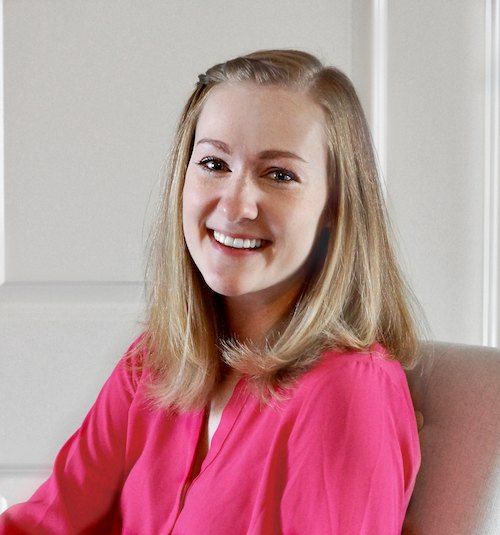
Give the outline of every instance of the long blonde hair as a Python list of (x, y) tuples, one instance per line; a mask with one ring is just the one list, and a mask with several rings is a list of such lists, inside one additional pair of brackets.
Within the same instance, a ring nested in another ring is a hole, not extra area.
[[(377, 341), (407, 370), (415, 367), (419, 352), (419, 338), (428, 327), (423, 311), (400, 271), (392, 245), (395, 241), (381, 189), (370, 132), (359, 100), (350, 79), (337, 68), (323, 65), (315, 56), (299, 50), (261, 50), (213, 66), (201, 75), (182, 112), (166, 164), (164, 187), (148, 240), (148, 258), (145, 277), (146, 303), (144, 329), (134, 350), (143, 354), (141, 363), (152, 371), (146, 397), (158, 408), (180, 411), (198, 410), (206, 405), (225, 371), (230, 368), (247, 376), (249, 385), (265, 404), (272, 398), (281, 399), (279, 388), (293, 386), (300, 375), (313, 366), (325, 350), (364, 351)], [(328, 219), (331, 225), (318, 239), (311, 266), (311, 273), (282, 328), (268, 330), (265, 348), (256, 348), (231, 337), (226, 328), (220, 296), (211, 290), (200, 275), (185, 245), (182, 223), (182, 192), (186, 171), (193, 147), (197, 119), (212, 88), (222, 82), (252, 81), (258, 84), (273, 84), (308, 93), (325, 112), (328, 143), (328, 176), (329, 184)]]

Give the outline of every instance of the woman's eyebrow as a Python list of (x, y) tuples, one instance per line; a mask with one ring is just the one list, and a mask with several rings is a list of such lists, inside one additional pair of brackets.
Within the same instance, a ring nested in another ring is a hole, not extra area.
[[(281, 157), (300, 160), (305, 163), (310, 163), (305, 160), (296, 154), (292, 152), (283, 150), (273, 149), (265, 150), (258, 154), (258, 158), (262, 160), (266, 160)], [(208, 138), (203, 138), (197, 142), (196, 145), (203, 143), (211, 144), (223, 152), (227, 154), (231, 154), (231, 151), (227, 144), (219, 140)]]

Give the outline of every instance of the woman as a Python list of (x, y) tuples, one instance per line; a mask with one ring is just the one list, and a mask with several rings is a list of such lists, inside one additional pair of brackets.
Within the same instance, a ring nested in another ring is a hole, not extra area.
[(198, 82), (182, 113), (169, 159), (164, 190), (151, 236), (146, 280), (150, 282), (144, 328), (119, 361), (80, 428), (66, 442), (56, 457), (52, 475), (27, 502), (11, 507), (0, 518), (1, 533), (85, 533), (200, 534), (399, 534), (421, 461), (417, 426), (404, 370), (415, 366), (418, 348), (416, 315), (410, 311), (410, 291), (399, 270), (389, 237), (388, 218), (380, 188), (369, 130), (352, 83), (342, 72), (299, 50), (266, 50), (249, 54), (211, 67)]

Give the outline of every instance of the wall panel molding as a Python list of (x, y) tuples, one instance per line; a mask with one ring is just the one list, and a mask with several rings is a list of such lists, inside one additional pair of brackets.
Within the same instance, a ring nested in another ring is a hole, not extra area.
[(44, 320), (49, 315), (69, 314), (73, 313), (79, 315), (87, 311), (94, 313), (101, 311), (108, 316), (110, 312), (121, 314), (137, 314), (143, 301), (143, 284), (139, 282), (118, 282), (108, 281), (86, 282), (39, 282), (17, 281), (15, 282), (7, 282), (0, 286), (0, 315), (6, 314), (5, 318), (11, 318), (12, 314), (33, 313), (43, 312)]
[(105, 380), (134, 337), (142, 329), (139, 323), (143, 310), (143, 283), (104, 282), (9, 282), (0, 286), (0, 324), (2, 328), (0, 351), (5, 380), (0, 389), (0, 429), (5, 430), (0, 443), (0, 511), (10, 505), (27, 499), (49, 476), (56, 453), (88, 412)]
[(372, 115), (371, 122), (373, 129), (373, 138), (378, 158), (379, 173), (384, 197), (387, 197), (387, 74), (387, 33), (388, 29), (387, 25), (388, 13), (387, 0), (372, 0), (372, 43), (371, 66), (372, 77), (371, 94), (371, 104)]
[(5, 180), (4, 171), (5, 167), (4, 162), (4, 130), (5, 126), (4, 117), (4, 85), (3, 81), (4, 75), (4, 66), (3, 62), (4, 54), (3, 45), (4, 41), (3, 30), (3, 0), (0, 0), (0, 118), (1, 122), (0, 135), (0, 286), (5, 280), (6, 263), (5, 230)]
[(486, 0), (485, 11), (485, 95), (484, 118), (485, 129), (484, 158), (484, 245), (483, 300), (483, 345), (498, 347), (499, 343), (500, 301), (499, 269), (500, 243), (499, 237), (500, 229), (500, 216), (499, 212), (500, 202), (499, 154), (500, 150), (500, 0)]

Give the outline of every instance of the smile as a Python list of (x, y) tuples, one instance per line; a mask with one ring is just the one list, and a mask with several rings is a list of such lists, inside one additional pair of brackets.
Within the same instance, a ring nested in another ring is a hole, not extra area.
[[(261, 254), (261, 252), (267, 248), (271, 243), (270, 241), (257, 239), (253, 240), (234, 239), (226, 236), (216, 231), (209, 229), (208, 233), (212, 244), (218, 251), (231, 256), (243, 256)], [(254, 245), (252, 248), (252, 242)]]
[(219, 232), (214, 230), (214, 237), (218, 242), (231, 247), (241, 249), (243, 248), (248, 249), (248, 248), (252, 249), (261, 247), (263, 241), (259, 239), (248, 239), (234, 238), (225, 235)]

